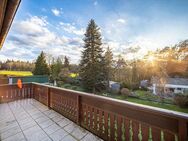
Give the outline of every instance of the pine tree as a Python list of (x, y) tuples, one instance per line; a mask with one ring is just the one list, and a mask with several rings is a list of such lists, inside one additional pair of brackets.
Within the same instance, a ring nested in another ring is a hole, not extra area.
[(50, 71), (48, 66), (46, 62), (45, 56), (43, 52), (43, 50), (40, 55), (38, 57), (35, 63), (35, 65), (34, 72), (33, 70), (34, 75), (49, 75)]
[(84, 41), (84, 51), (82, 52), (82, 56), (80, 66), (80, 76), (82, 80), (82, 85), (83, 83), (84, 88), (95, 93), (96, 85), (99, 84), (104, 81), (103, 64), (104, 57), (102, 55), (103, 51), (101, 46), (102, 44), (101, 39), (101, 35), (99, 31), (100, 28), (98, 27), (93, 19), (91, 19), (86, 30)]
[(106, 52), (105, 53), (105, 70), (104, 68), (105, 72), (105, 76), (107, 83), (107, 90), (109, 90), (110, 84), (110, 77), (112, 74), (112, 68), (113, 58), (113, 54), (109, 47), (108, 47)]
[(64, 60), (64, 66), (65, 68), (69, 68), (70, 67), (69, 60), (65, 55)]
[(55, 62), (54, 60), (51, 66), (51, 75), (53, 80), (57, 80), (58, 79), (58, 75), (60, 74), (63, 64), (62, 66), (62, 62), (59, 56)]

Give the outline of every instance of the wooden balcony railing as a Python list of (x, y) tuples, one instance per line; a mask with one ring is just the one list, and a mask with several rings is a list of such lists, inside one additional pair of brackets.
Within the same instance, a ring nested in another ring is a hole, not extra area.
[(4, 85), (0, 86), (0, 97), (1, 102), (7, 102), (20, 99), (27, 98), (33, 98), (48, 106), (50, 108), (60, 113), (74, 122), (90, 131), (105, 140), (116, 141), (124, 141), (122, 140), (131, 141), (188, 141), (188, 115), (186, 114), (176, 112), (152, 107), (135, 104), (129, 102), (98, 96), (91, 94), (74, 91), (50, 86), (34, 83), (30, 84), (24, 84), (22, 89), (18, 89), (16, 85)]

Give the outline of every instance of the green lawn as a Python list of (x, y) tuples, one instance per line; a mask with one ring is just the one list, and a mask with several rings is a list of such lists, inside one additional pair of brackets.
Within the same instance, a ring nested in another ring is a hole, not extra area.
[[(106, 97), (110, 97), (113, 98), (127, 101), (140, 104), (156, 107), (170, 110), (181, 112), (188, 113), (188, 108), (180, 108), (179, 106), (172, 104), (168, 104), (164, 103), (156, 102), (146, 99), (142, 99), (130, 97), (129, 96), (126, 100), (125, 97), (121, 95), (118, 95), (107, 93), (100, 94), (102, 93), (98, 94)], [(62, 84), (61, 87), (65, 88), (79, 91), (83, 91), (84, 93), (84, 89), (83, 88), (79, 86), (75, 86), (70, 84)], [(145, 92), (147, 91), (137, 90), (139, 91), (135, 91), (138, 93), (139, 97), (146, 97)], [(146, 95), (149, 95), (148, 99), (152, 98), (150, 99), (156, 99), (157, 96), (148, 94)]]
[(78, 91), (84, 92), (84, 89), (82, 87), (74, 85), (68, 84), (62, 84), (61, 87), (64, 88)]
[(173, 104), (169, 104), (157, 102), (153, 102), (153, 101), (146, 100), (135, 98), (129, 97), (126, 99), (124, 99), (126, 98), (120, 95), (109, 94), (107, 95), (103, 94), (103, 96), (109, 97), (113, 98), (127, 101), (140, 104), (151, 106), (165, 109), (176, 111), (181, 112), (188, 113), (188, 108), (181, 108), (178, 106)]
[[(135, 91), (134, 91), (136, 95), (139, 99), (151, 101), (157, 102), (160, 101), (160, 97), (151, 93), (152, 92), (141, 90), (137, 90)], [(164, 103), (169, 104), (173, 104), (173, 99), (171, 98), (165, 98), (164, 101)]]
[(130, 98), (130, 96), (127, 100), (127, 101), (141, 104), (146, 105), (147, 105), (160, 108), (171, 110), (181, 112), (188, 113), (188, 108), (180, 108), (179, 106), (171, 104), (165, 104), (157, 102), (153, 102), (145, 100), (138, 99), (136, 98)]
[(11, 71), (1, 70), (0, 73), (0, 75), (5, 75), (18, 76), (32, 76), (33, 75), (32, 72), (28, 71)]

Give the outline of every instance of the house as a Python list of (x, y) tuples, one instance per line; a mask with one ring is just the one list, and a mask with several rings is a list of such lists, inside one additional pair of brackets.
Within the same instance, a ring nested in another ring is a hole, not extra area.
[(111, 81), (109, 82), (110, 86), (110, 89), (113, 91), (119, 92), (120, 90), (120, 84), (118, 82)]
[(143, 88), (147, 88), (149, 85), (149, 80), (141, 80), (140, 83), (140, 87)]
[(188, 79), (184, 78), (166, 78), (163, 84), (160, 83), (159, 85), (159, 81), (152, 81), (152, 88), (153, 94), (157, 94), (159, 90), (159, 88), (167, 94), (172, 94), (172, 93), (174, 94), (183, 93), (181, 94), (186, 93), (188, 92)]

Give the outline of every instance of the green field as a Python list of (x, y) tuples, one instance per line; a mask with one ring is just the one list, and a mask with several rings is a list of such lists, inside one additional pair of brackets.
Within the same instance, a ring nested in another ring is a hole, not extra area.
[(168, 104), (156, 102), (146, 101), (148, 100), (143, 100), (135, 98), (131, 98), (129, 96), (126, 100), (130, 102), (141, 104), (155, 107), (166, 109), (180, 112), (188, 113), (188, 108), (182, 108), (176, 105), (172, 104)]
[(0, 70), (0, 75), (14, 76), (32, 76), (33, 75), (32, 72), (28, 71), (12, 71)]
[(102, 95), (104, 96), (113, 98), (127, 101), (140, 104), (151, 106), (165, 109), (176, 111), (181, 112), (188, 113), (188, 108), (182, 108), (178, 106), (173, 104), (169, 104), (158, 102), (151, 101), (137, 98), (133, 98), (131, 97), (125, 98), (125, 97), (121, 95), (107, 94), (108, 95), (104, 94)]

